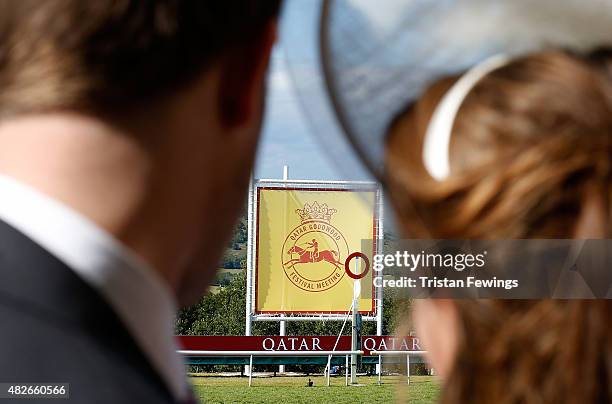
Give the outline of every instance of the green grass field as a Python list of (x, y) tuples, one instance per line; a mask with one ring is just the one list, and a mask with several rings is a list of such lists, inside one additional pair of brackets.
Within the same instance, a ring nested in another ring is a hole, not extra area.
[(360, 377), (358, 382), (366, 386), (345, 387), (345, 377), (332, 377), (330, 388), (325, 385), (325, 379), (321, 376), (314, 376), (310, 378), (314, 383), (314, 387), (306, 387), (308, 377), (278, 377), (254, 378), (252, 387), (248, 387), (248, 378), (230, 377), (198, 376), (191, 378), (196, 394), (203, 403), (302, 403), (317, 404), (328, 403), (339, 404), (348, 403), (352, 404), (361, 403), (390, 403), (397, 402), (425, 404), (438, 402), (439, 386), (435, 378), (428, 376), (411, 376), (410, 386), (406, 384), (406, 378), (391, 376), (383, 376), (383, 385), (377, 385), (377, 377)]

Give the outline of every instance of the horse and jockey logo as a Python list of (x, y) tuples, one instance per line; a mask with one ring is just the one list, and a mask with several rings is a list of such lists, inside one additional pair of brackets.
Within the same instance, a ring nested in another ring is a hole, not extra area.
[(337, 285), (344, 275), (344, 261), (348, 254), (348, 244), (341, 232), (331, 224), (332, 217), (338, 210), (328, 207), (326, 203), (320, 204), (316, 201), (311, 204), (306, 203), (303, 209), (296, 209), (295, 213), (299, 216), (301, 223), (292, 230), (286, 238), (283, 245), (281, 261), (285, 274), (294, 285), (304, 290), (312, 292), (319, 292), (327, 290)]

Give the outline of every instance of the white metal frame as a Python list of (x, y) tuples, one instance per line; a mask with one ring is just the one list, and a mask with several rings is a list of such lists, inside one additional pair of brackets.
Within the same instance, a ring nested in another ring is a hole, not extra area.
[(410, 355), (423, 355), (427, 354), (427, 351), (375, 351), (370, 351), (370, 355), (374, 356), (378, 356), (379, 362), (377, 366), (378, 382), (376, 383), (381, 384), (382, 368), (382, 356), (399, 356), (406, 355), (407, 377), (407, 384), (410, 384)]
[[(275, 321), (279, 322), (292, 321), (344, 321), (345, 314), (320, 313), (302, 314), (254, 314), (255, 289), (255, 260), (257, 249), (256, 241), (257, 217), (257, 190), (259, 186), (288, 185), (296, 186), (300, 185), (306, 188), (347, 187), (345, 188), (374, 187), (378, 186), (375, 182), (367, 181), (340, 181), (306, 180), (252, 179), (249, 187), (248, 206), (248, 231), (246, 281), (246, 320), (245, 335), (251, 335), (253, 321)], [(376, 202), (377, 214), (377, 241), (375, 254), (382, 252), (383, 244), (383, 201), (382, 190), (377, 187), (377, 198)], [(382, 288), (375, 288), (375, 316), (363, 316), (363, 321), (377, 321), (377, 335), (382, 335), (382, 321), (383, 299)]]
[[(226, 356), (243, 357), (249, 357), (248, 373), (249, 379), (248, 386), (252, 387), (253, 363), (253, 357), (263, 357), (286, 356), (296, 357), (303, 356), (328, 357), (328, 364), (333, 356), (345, 356), (345, 362), (347, 365), (345, 369), (345, 382), (348, 387), (348, 359), (350, 355), (363, 355), (365, 351), (215, 351), (193, 350), (179, 350), (178, 353), (186, 356), (205, 357), (222, 357)], [(330, 386), (330, 373), (327, 369), (326, 376), (326, 380), (327, 386)]]
[[(279, 335), (285, 336), (286, 321), (344, 321), (346, 314), (317, 313), (307, 314), (255, 314), (255, 297), (256, 289), (255, 272), (257, 247), (257, 199), (259, 186), (299, 186), (305, 188), (377, 188), (376, 203), (377, 216), (376, 223), (377, 235), (375, 255), (382, 252), (384, 240), (383, 234), (383, 220), (384, 208), (382, 190), (373, 181), (334, 181), (312, 180), (296, 180), (288, 179), (288, 170), (285, 165), (282, 179), (254, 179), (252, 176), (249, 186), (247, 217), (248, 224), (247, 233), (248, 237), (247, 248), (245, 327), (245, 336), (252, 336), (252, 325), (254, 321), (272, 321), (280, 323)], [(362, 321), (376, 321), (377, 327), (377, 335), (382, 335), (383, 293), (382, 287), (376, 287), (374, 296), (375, 316), (367, 315), (362, 317)], [(245, 371), (250, 374), (250, 366), (246, 366)], [(379, 364), (376, 371), (380, 371)]]
[[(179, 350), (178, 353), (185, 356), (200, 357), (222, 357), (226, 356), (241, 357), (249, 357), (248, 373), (249, 379), (249, 386), (252, 386), (253, 362), (253, 357), (270, 357), (279, 356), (302, 357), (312, 356), (317, 357), (323, 357), (327, 356), (328, 362), (325, 372), (327, 386), (330, 386), (330, 369), (329, 365), (333, 356), (345, 356), (345, 385), (348, 386), (349, 382), (348, 376), (349, 372), (349, 357), (352, 355), (363, 355), (365, 351), (221, 351), (199, 350)], [(427, 351), (380, 351), (372, 350), (369, 355), (378, 356), (379, 361), (377, 370), (378, 378), (377, 383), (382, 384), (382, 356), (406, 356), (407, 376), (407, 384), (410, 384), (410, 355), (420, 356), (427, 354)]]

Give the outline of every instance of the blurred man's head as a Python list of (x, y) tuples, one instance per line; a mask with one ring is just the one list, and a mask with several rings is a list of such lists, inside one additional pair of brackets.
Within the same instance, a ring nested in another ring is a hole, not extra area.
[[(109, 113), (119, 116), (143, 109), (180, 91), (200, 77), (205, 69), (210, 68), (224, 58), (229, 59), (233, 54), (258, 51), (257, 42), (261, 40), (279, 9), (279, 1), (241, 0), (207, 1), (169, 0), (147, 1), (125, 0), (59, 0), (48, 2), (33, 0), (0, 0), (0, 85), (0, 114), (4, 117), (26, 113), (41, 112), (62, 108), (78, 109)], [(257, 60), (250, 53), (249, 66), (233, 65), (245, 74)]]
[(240, 209), (255, 154), (263, 110), (265, 72), (276, 33), (276, 21), (280, 0), (225, 0), (221, 1), (177, 0), (94, 0), (18, 1), (0, 0), (0, 172), (14, 176), (73, 207), (118, 237), (158, 270), (183, 299), (191, 300), (205, 288)]

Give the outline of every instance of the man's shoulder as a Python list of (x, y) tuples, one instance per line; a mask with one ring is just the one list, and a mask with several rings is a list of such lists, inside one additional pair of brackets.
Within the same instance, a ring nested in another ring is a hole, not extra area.
[(56, 320), (37, 308), (25, 306), (20, 307), (8, 297), (0, 294), (0, 323), (4, 325), (0, 337), (0, 382), (14, 382), (18, 383), (37, 382), (69, 383), (72, 401), (82, 403), (124, 403), (133, 402), (164, 403), (173, 402), (166, 389), (147, 371), (148, 363), (138, 363), (138, 355), (127, 355), (111, 343), (104, 343), (104, 338), (98, 338), (89, 331), (76, 325)]
[(165, 403), (172, 402), (171, 395), (163, 381), (151, 365), (114, 311), (97, 291), (91, 287), (62, 262), (20, 232), (0, 220), (0, 323), (3, 327), (0, 336), (0, 382), (70, 382), (70, 395), (76, 403)]

